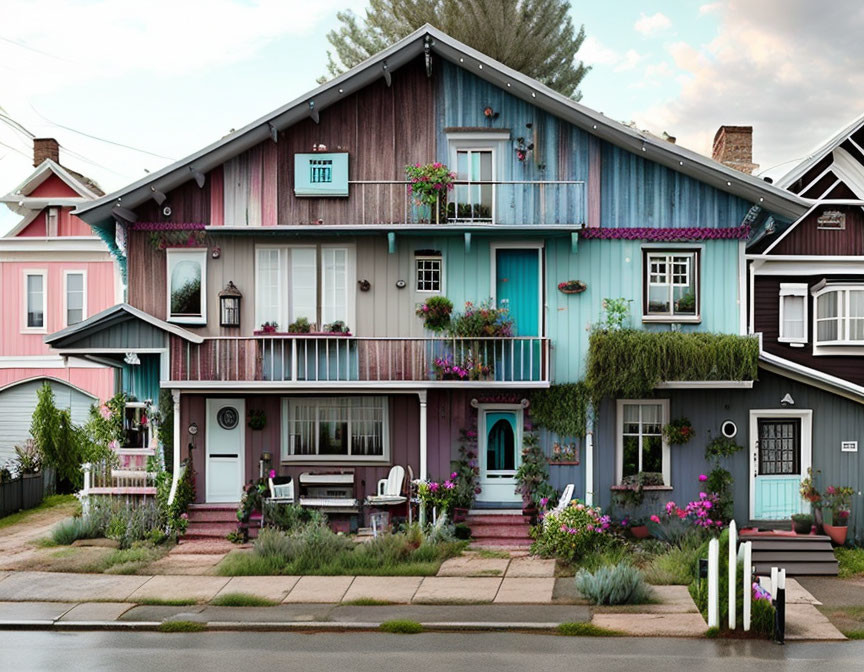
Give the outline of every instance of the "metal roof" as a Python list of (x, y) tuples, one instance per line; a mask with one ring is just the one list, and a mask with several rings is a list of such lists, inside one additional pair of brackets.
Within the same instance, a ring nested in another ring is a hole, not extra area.
[(806, 200), (755, 177), (737, 171), (693, 151), (631, 128), (588, 108), (462, 43), (430, 25), (426, 24), (401, 40), (341, 75), (195, 153), (104, 197), (78, 207), (75, 213), (90, 224), (97, 224), (111, 218), (111, 211), (116, 205), (133, 209), (153, 196), (154, 191), (167, 192), (258, 144), (274, 137), (277, 133), (310, 116), (314, 117), (346, 96), (391, 73), (424, 53), (437, 55), (474, 73), (479, 77), (536, 106), (614, 145), (787, 217), (796, 218), (808, 208)]
[(162, 330), (179, 336), (193, 343), (202, 343), (204, 338), (183, 328), (155, 317), (126, 303), (121, 303), (104, 310), (80, 322), (48, 335), (43, 338), (45, 344), (54, 344), (75, 335), (82, 334), (94, 329), (98, 330), (106, 322), (112, 324), (116, 322), (115, 318), (123, 313), (148, 323)]
[(807, 157), (776, 181), (777, 186), (785, 189), (799, 179), (811, 168), (837, 147), (847, 138), (864, 125), (864, 113), (849, 124), (843, 127), (822, 144), (813, 149)]

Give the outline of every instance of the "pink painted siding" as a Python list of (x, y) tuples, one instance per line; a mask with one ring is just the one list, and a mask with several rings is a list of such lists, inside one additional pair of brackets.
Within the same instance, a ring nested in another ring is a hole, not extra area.
[[(93, 315), (115, 304), (114, 262), (57, 262), (27, 261), (23, 262), (3, 262), (0, 266), (0, 315), (5, 316), (0, 325), (0, 356), (19, 356), (55, 354), (42, 342), (45, 333), (52, 333), (65, 327), (64, 310), (64, 270), (86, 270), (87, 290), (86, 315)], [(21, 333), (25, 327), (25, 305), (24, 270), (44, 270), (47, 274), (46, 312), (44, 333)]]
[(53, 173), (27, 195), (34, 198), (53, 197), (80, 197), (81, 195), (72, 188), (58, 176)]
[(81, 219), (71, 214), (71, 209), (66, 208), (62, 208), (59, 214), (58, 221), (58, 236), (93, 236), (94, 234), (91, 228)]
[(39, 213), (35, 219), (16, 235), (16, 237), (42, 237), (46, 236), (46, 215), (44, 210)]
[(210, 225), (215, 226), (220, 226), (224, 225), (224, 184), (223, 171), (221, 166), (213, 170), (208, 177), (210, 181)]
[(72, 367), (68, 368), (20, 368), (0, 369), (0, 388), (15, 382), (33, 378), (50, 377), (63, 380), (96, 396), (99, 400), (104, 401), (110, 398), (114, 393), (114, 372), (112, 368), (87, 368)]

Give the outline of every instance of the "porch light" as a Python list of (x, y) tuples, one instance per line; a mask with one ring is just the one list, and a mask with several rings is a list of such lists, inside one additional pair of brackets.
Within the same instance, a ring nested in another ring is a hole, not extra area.
[(225, 327), (240, 327), (240, 306), (242, 295), (231, 280), (219, 294), (220, 308), (220, 326)]

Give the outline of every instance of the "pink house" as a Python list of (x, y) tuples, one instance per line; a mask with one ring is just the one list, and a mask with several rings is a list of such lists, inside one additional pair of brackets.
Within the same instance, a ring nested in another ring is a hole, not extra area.
[(59, 144), (54, 138), (34, 139), (34, 172), (0, 200), (21, 217), (20, 221), (0, 239), (0, 402), (0, 464), (12, 455), (14, 447), (28, 438), (31, 415), (36, 402), (36, 391), (45, 379), (51, 381), (58, 405), (70, 408), (75, 421), (82, 423), (92, 402), (110, 397), (114, 393), (115, 375), (111, 367), (72, 356), (63, 357), (50, 350), (43, 341), (45, 335), (82, 321), (122, 300), (122, 286), (117, 266), (106, 245), (84, 222), (70, 213), (80, 204), (104, 195), (95, 182), (59, 164)]

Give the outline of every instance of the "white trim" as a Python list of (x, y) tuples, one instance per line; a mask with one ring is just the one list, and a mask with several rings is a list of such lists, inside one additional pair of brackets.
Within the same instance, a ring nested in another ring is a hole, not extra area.
[(0, 356), (0, 369), (57, 368), (55, 369), (78, 368), (108, 368), (103, 365), (92, 362), (86, 359), (74, 357), (68, 357), (59, 355), (12, 356)]
[[(414, 291), (418, 294), (433, 296), (434, 295), (446, 295), (445, 280), (445, 265), (443, 251), (439, 255), (427, 254), (419, 255), (415, 252), (413, 259)], [(418, 274), (417, 263), (420, 261), (439, 261), (439, 290), (421, 290), (418, 286)]]
[(755, 520), (755, 482), (758, 472), (758, 449), (756, 444), (758, 440), (758, 420), (776, 418), (799, 418), (801, 422), (801, 430), (800, 445), (801, 449), (800, 462), (800, 476), (802, 480), (806, 476), (808, 468), (812, 467), (812, 423), (813, 411), (809, 409), (794, 409), (783, 408), (779, 409), (751, 409), (749, 413), (749, 432), (748, 447), (750, 451), (749, 468), (749, 517), (751, 521)]
[[(89, 328), (97, 324), (101, 320), (122, 311), (162, 330), (178, 336), (190, 342), (198, 344), (203, 342), (205, 338), (179, 326), (168, 323), (126, 303), (122, 303), (106, 309), (89, 317), (82, 322), (67, 328), (51, 334), (43, 339), (49, 345), (70, 335)], [(87, 348), (78, 350), (89, 354), (110, 352), (114, 349)], [(125, 352), (129, 349), (116, 349), (117, 352)], [(163, 349), (155, 349), (161, 352)], [(137, 350), (138, 353), (144, 350)]]
[[(166, 248), (166, 321), (170, 323), (203, 326), (207, 324), (207, 306), (209, 299), (207, 291), (207, 261), (209, 254), (207, 248), (191, 248)], [(172, 316), (171, 307), (171, 282), (172, 262), (172, 258), (179, 258), (182, 263), (182, 257), (200, 257), (199, 262), (201, 271), (200, 292), (201, 316)]]
[(84, 321), (88, 317), (87, 310), (88, 284), (88, 278), (87, 269), (63, 269), (62, 291), (63, 299), (63, 315), (62, 319), (63, 327), (73, 326), (68, 324), (68, 275), (83, 275), (83, 283), (82, 290), (83, 294), (82, 305), (82, 318), (77, 324)]
[[(22, 274), (23, 280), (22, 284), (23, 296), (23, 311), (20, 334), (44, 334), (48, 333), (48, 323), (49, 319), (48, 310), (48, 269), (23, 269)], [(40, 327), (29, 327), (28, 322), (29, 295), (28, 286), (28, 277), (42, 276), (42, 305), (43, 325)]]
[[(616, 452), (615, 457), (616, 479), (615, 484), (620, 484), (623, 478), (623, 406), (628, 405), (661, 405), (661, 428), (670, 422), (670, 399), (616, 399), (615, 435), (616, 439)], [(661, 431), (662, 459), (662, 471), (665, 486), (671, 487), (671, 457), (669, 445)]]
[(780, 275), (864, 275), (864, 256), (858, 257), (839, 259), (827, 257), (807, 259), (798, 258), (794, 261), (784, 260), (778, 261), (760, 257), (753, 259), (763, 262), (754, 273), (761, 276)]
[(859, 403), (864, 403), (864, 387), (854, 384), (842, 379), (812, 368), (804, 366), (768, 352), (760, 351), (760, 367), (783, 376), (808, 384), (831, 393), (843, 396)]
[[(807, 283), (780, 283), (779, 296), (779, 313), (778, 336), (778, 342), (785, 343), (806, 344), (808, 338), (809, 292)], [(785, 304), (784, 297), (795, 297), (803, 299), (803, 336), (794, 338), (789, 336), (784, 336), (784, 320)]]
[(39, 375), (38, 375), (14, 381), (0, 387), (0, 392), (2, 392), (25, 383), (42, 380), (45, 380), (66, 386), (96, 401), (98, 397), (92, 393), (68, 381), (53, 376)]
[(750, 380), (739, 381), (731, 380), (712, 380), (708, 381), (665, 381), (657, 384), (654, 389), (752, 389), (754, 385), (754, 381)]
[[(491, 130), (487, 132), (481, 130), (479, 131), (449, 131), (445, 132), (447, 142), (463, 142), (470, 143), (475, 142), (479, 143), (486, 142), (508, 142), (511, 138), (511, 132), (508, 130), (504, 131), (498, 130)], [(468, 147), (468, 149), (473, 149), (473, 147)]]
[(745, 335), (748, 333), (747, 310), (748, 310), (747, 301), (747, 262), (745, 258), (746, 250), (746, 241), (739, 241), (738, 266), (738, 278), (737, 297), (739, 312), (739, 335)]
[(124, 348), (52, 348), (61, 355), (90, 354), (123, 354), (131, 352), (138, 354), (160, 354), (167, 351), (167, 348), (155, 348), (151, 347), (145, 348), (130, 347)]
[[(239, 415), (237, 431), (240, 443), (238, 450), (238, 458), (240, 470), (240, 476), (237, 493), (237, 499), (228, 501), (240, 501), (243, 487), (246, 482), (246, 452), (245, 447), (246, 421), (245, 398), (228, 399), (222, 398), (207, 398), (206, 403), (205, 438), (205, 502), (212, 502), (216, 503), (221, 500), (213, 500), (210, 496), (210, 488), (212, 484), (210, 458), (210, 444), (213, 433), (211, 425), (211, 407), (216, 404), (225, 405), (232, 404), (238, 407)], [(175, 444), (175, 455), (180, 452)], [(175, 426), (179, 426), (179, 421), (175, 420)]]
[[(472, 153), (489, 152), (492, 173), (489, 181), (496, 182), (498, 173), (498, 162), (504, 157), (503, 142), (509, 140), (509, 136), (496, 141), (487, 134), (483, 134), (475, 138), (478, 134), (474, 133), (461, 133), (447, 134), (448, 153), (450, 160), (451, 169), (457, 176), (457, 180), (466, 180), (458, 177), (458, 155), (460, 151)], [(490, 225), (496, 221), (497, 199), (497, 186), (492, 183), (491, 192), (491, 200)], [(459, 221), (458, 210), (459, 201), (455, 199), (455, 193), (452, 197), (454, 204), (454, 223), (458, 225)], [(463, 184), (454, 186), (454, 191), (461, 186), (469, 186)], [(472, 217), (467, 218), (470, 222), (477, 218)], [(466, 137), (455, 137), (463, 134)], [(482, 178), (475, 181), (483, 182)], [(468, 178), (468, 182), (475, 182)], [(469, 201), (473, 206), (473, 201)]]
[[(642, 270), (641, 286), (642, 302), (642, 322), (683, 323), (701, 323), (701, 267), (702, 249), (697, 249), (684, 247), (643, 245), (640, 249)], [(694, 314), (677, 314), (674, 310), (673, 290), (676, 286), (689, 288), (692, 283), (694, 289), (696, 310)], [(668, 288), (669, 313), (649, 313), (650, 301), (650, 291), (652, 286)], [(687, 284), (674, 284), (674, 260), (675, 256), (687, 258)], [(651, 266), (652, 258), (662, 259), (666, 267), (665, 275), (667, 283), (651, 283)]]
[[(813, 323), (813, 355), (841, 354), (859, 354), (864, 351), (864, 339), (856, 340), (848, 339), (851, 320), (864, 320), (864, 316), (850, 317), (850, 291), (864, 292), (864, 283), (827, 283), (823, 280), (812, 288), (814, 318)], [(820, 299), (830, 293), (838, 294), (837, 301), (837, 317), (818, 318), (818, 304)], [(817, 336), (819, 321), (836, 321), (838, 338), (830, 341), (820, 341)]]
[(539, 333), (537, 338), (544, 338), (546, 333), (546, 307), (544, 299), (545, 279), (545, 241), (528, 240), (530, 241), (490, 242), (490, 297), (494, 305), (498, 307), (497, 292), (497, 250), (502, 249), (537, 249), (538, 253), (538, 327)]
[[(514, 502), (520, 501), (521, 497), (515, 493), (515, 474), (521, 463), (524, 428), (524, 407), (520, 404), (499, 404), (489, 403), (477, 405), (478, 423), (478, 464), (480, 471), (478, 478), (478, 482), (483, 490), (476, 501), (497, 502), (502, 501), (494, 497), (487, 499), (483, 498), (484, 486), (499, 485), (509, 485), (508, 481), (501, 483), (493, 483), (484, 480), (484, 475), (489, 472), (486, 468), (487, 450), (486, 442), (488, 438), (486, 422), (486, 418), (489, 413), (504, 412), (504, 413), (513, 412), (516, 416), (516, 430), (514, 440), (514, 446), (513, 493), (510, 498), (503, 501)], [(492, 472), (506, 478), (508, 470), (499, 470)]]

